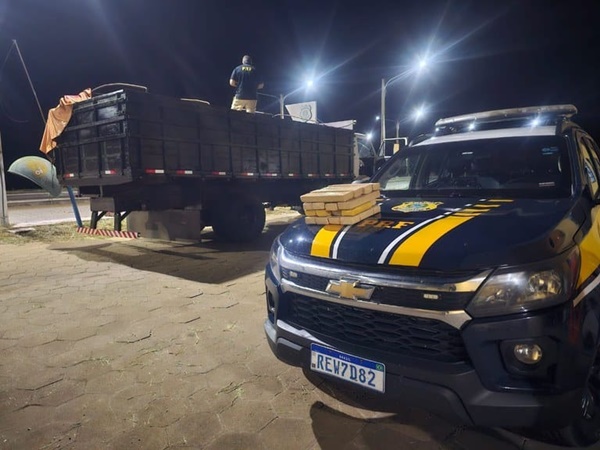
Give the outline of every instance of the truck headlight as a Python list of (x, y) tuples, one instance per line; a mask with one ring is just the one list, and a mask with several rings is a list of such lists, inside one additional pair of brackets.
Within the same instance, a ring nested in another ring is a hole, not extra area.
[(476, 317), (483, 317), (522, 312), (543, 308), (564, 302), (570, 298), (579, 270), (579, 252), (576, 247), (566, 258), (561, 258), (543, 266), (523, 268), (506, 268), (497, 270), (483, 285), (478, 291), (467, 309), (470, 314)]
[(269, 258), (269, 265), (277, 281), (280, 282), (281, 280), (281, 269), (280, 264), (282, 247), (278, 237), (273, 241), (271, 248)]

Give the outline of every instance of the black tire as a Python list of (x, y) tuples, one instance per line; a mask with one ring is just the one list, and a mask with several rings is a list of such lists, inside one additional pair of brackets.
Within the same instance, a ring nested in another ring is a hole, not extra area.
[(586, 447), (596, 443), (600, 440), (600, 351), (598, 351), (582, 396), (580, 413), (571, 424), (564, 428), (552, 432), (550, 437), (557, 443), (565, 446), (574, 447)]
[(242, 197), (233, 199), (225, 199), (215, 206), (211, 213), (213, 230), (217, 237), (225, 241), (238, 243), (249, 242), (257, 238), (261, 234), (265, 224), (266, 216), (265, 209), (262, 203), (258, 201)]

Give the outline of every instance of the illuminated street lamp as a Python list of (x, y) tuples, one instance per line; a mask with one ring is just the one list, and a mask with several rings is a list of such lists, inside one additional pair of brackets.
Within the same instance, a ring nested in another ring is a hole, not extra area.
[[(418, 75), (428, 68), (429, 64), (428, 58), (422, 56), (418, 61), (412, 70), (405, 71), (393, 77), (386, 81), (383, 77), (381, 81), (381, 113), (380, 117), (381, 125), (381, 147), (384, 148), (386, 136), (386, 128), (385, 124), (386, 120), (386, 103), (385, 105), (386, 98), (387, 86), (391, 83), (401, 78), (410, 76), (411, 74), (416, 72)], [(398, 121), (397, 123), (397, 129), (398, 127)]]
[(420, 106), (416, 108), (413, 112), (412, 116), (415, 121), (417, 121), (421, 119), (424, 115), (426, 113), (426, 109), (424, 105), (420, 105)]

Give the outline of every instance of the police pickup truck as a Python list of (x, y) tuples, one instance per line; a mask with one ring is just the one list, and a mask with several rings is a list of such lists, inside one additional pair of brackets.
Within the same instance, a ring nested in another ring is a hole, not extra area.
[(600, 150), (589, 134), (571, 120), (578, 110), (569, 104), (488, 111), (438, 120), (431, 136), (396, 153), (370, 181), (380, 184), (380, 213), (353, 225), (307, 225), (302, 218), (290, 226), (273, 243), (265, 275), (267, 316), (264, 326), (271, 349), (280, 360), (303, 368), (306, 376), (316, 385), (328, 385), (339, 398), (369, 409), (392, 412), (408, 406), (420, 407), (471, 425), (540, 430), (566, 445), (579, 446), (597, 442), (600, 436), (600, 357), (599, 348), (600, 279)]

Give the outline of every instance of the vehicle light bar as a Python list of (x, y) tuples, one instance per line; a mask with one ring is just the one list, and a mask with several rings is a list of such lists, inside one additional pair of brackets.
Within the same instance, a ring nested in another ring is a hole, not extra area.
[(476, 121), (484, 121), (489, 122), (520, 118), (531, 116), (559, 116), (570, 117), (577, 114), (578, 110), (574, 105), (568, 104), (558, 105), (536, 106), (529, 107), (494, 110), (468, 114), (439, 119), (435, 124), (436, 127), (441, 126)]

